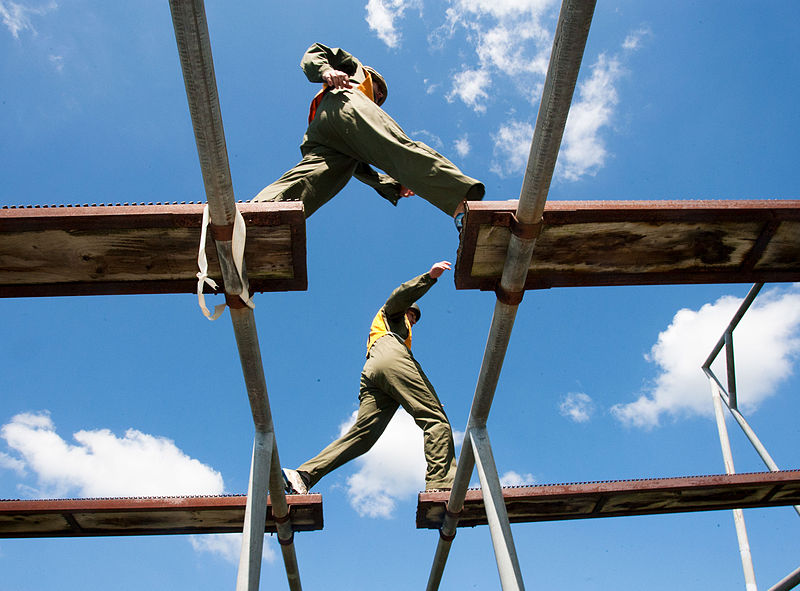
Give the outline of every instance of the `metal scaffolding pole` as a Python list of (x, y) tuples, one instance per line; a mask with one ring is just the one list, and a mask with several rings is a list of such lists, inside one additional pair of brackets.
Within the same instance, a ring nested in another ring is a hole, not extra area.
[[(734, 394), (735, 388), (735, 369), (733, 355), (733, 332), (757, 296), (764, 284), (756, 282), (750, 290), (727, 327), (703, 365), (702, 370), (712, 383), (712, 388), (716, 387), (715, 391), (719, 396), (769, 470), (773, 472), (781, 471), (779, 467), (760, 440), (755, 432), (738, 409), (738, 402)], [(722, 350), (724, 346), (726, 350), (726, 371), (728, 383), (728, 389), (726, 389), (711, 369), (711, 365)], [(794, 509), (800, 516), (800, 505), (795, 505)]]
[[(733, 342), (733, 332), (763, 287), (763, 283), (756, 283), (752, 287), (701, 368), (709, 380), (714, 407), (717, 426), (726, 472), (730, 475), (735, 473), (731, 448), (722, 407), (724, 403), (770, 471), (777, 472), (779, 468), (753, 430), (739, 411), (736, 387)], [(757, 589), (748, 538), (742, 510), (737, 508), (733, 513), (747, 591), (753, 591)], [(727, 384), (727, 391), (710, 367), (724, 347), (725, 351)], [(788, 589), (792, 588), (800, 582), (799, 568), (769, 590)], [(795, 505), (794, 509), (800, 516), (800, 506)]]
[[(524, 292), (524, 284), (535, 244), (582, 59), (596, 0), (563, 0), (556, 31), (551, 56), (514, 223), (487, 343), (468, 421), (465, 441), (462, 446), (455, 478), (427, 586), (428, 591), (438, 589), (455, 532), (475, 461), (472, 438), (485, 428), (519, 304)], [(495, 548), (495, 552), (505, 552), (512, 570), (520, 571), (509, 528), (507, 538), (503, 537), (507, 550)], [(500, 574), (504, 589), (522, 589), (522, 579), (509, 581)], [(497, 508), (499, 522), (509, 523), (503, 502)], [(493, 480), (497, 478), (496, 469), (492, 464)]]
[[(741, 509), (733, 509), (733, 514), (747, 591), (757, 591), (757, 587), (743, 512)], [(726, 473), (731, 474), (735, 473), (731, 448), (722, 407), (722, 399), (716, 383), (710, 382), (716, 420)]]
[(171, 11), (211, 220), (211, 231), (217, 250), (245, 382), (255, 426), (253, 455), (237, 586), (238, 591), (254, 591), (259, 588), (260, 570), (266, 516), (267, 494), (269, 490), (290, 589), (299, 591), (301, 587), (293, 541), (293, 533), (284, 491), (273, 425), (254, 316), (239, 296), (247, 288), (246, 275), (242, 262), (241, 279), (234, 263), (232, 243), (236, 210), (203, 0), (170, 0)]

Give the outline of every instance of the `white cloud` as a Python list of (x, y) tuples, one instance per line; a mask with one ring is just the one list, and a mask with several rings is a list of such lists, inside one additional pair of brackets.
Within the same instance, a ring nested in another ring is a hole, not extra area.
[(530, 123), (511, 119), (500, 127), (497, 133), (492, 136), (494, 143), (493, 155), (491, 167), (492, 172), (504, 177), (524, 172), (528, 160), (533, 132), (533, 127)]
[(195, 494), (221, 494), (224, 487), (220, 473), (185, 454), (169, 439), (146, 434), (134, 429), (128, 429), (122, 437), (118, 437), (106, 429), (77, 431), (73, 436), (75, 443), (68, 443), (58, 435), (53, 422), (48, 413), (23, 413), (13, 417), (11, 421), (0, 428), (0, 435), (17, 456), (17, 466), (30, 470), (36, 476), (36, 489), (20, 484), (20, 489), (33, 491), (34, 496), (53, 497), (77, 495), (85, 497), (128, 496), (153, 496)]
[(605, 164), (607, 153), (600, 131), (609, 125), (613, 115), (613, 108), (619, 102), (615, 84), (623, 71), (618, 58), (608, 58), (605, 54), (601, 54), (596, 63), (592, 65), (590, 78), (580, 85), (577, 92), (578, 100), (571, 106), (563, 138), (556, 175), (568, 180), (577, 180), (586, 175), (593, 175)]
[[(683, 309), (677, 312), (668, 328), (660, 334), (647, 359), (658, 365), (659, 373), (652, 387), (634, 402), (614, 405), (611, 413), (624, 424), (646, 428), (657, 426), (662, 415), (667, 414), (676, 418), (684, 416), (713, 416), (709, 385), (700, 368), (741, 303), (739, 298), (725, 296), (712, 303), (706, 304), (698, 311)], [(792, 374), (792, 363), (800, 354), (800, 284), (787, 289), (774, 289), (760, 295), (745, 315), (733, 334), (735, 355), (737, 391), (740, 409), (750, 413), (775, 392), (778, 384)], [(724, 352), (712, 368), (724, 383)]]
[(454, 146), (456, 151), (459, 156), (463, 158), (467, 156), (470, 152), (471, 148), (470, 143), (466, 135), (456, 140)]
[(622, 45), (623, 49), (628, 50), (635, 50), (640, 47), (643, 39), (651, 35), (652, 33), (650, 29), (646, 27), (643, 27), (629, 34), (624, 41)]
[(19, 460), (8, 455), (0, 451), (0, 468), (10, 469), (16, 472), (21, 475), (25, 475), (25, 465), (23, 461)]
[(581, 423), (589, 421), (595, 409), (595, 405), (590, 396), (584, 393), (578, 392), (573, 392), (565, 395), (559, 405), (559, 411), (561, 415), (575, 422)]
[(506, 487), (531, 485), (535, 483), (535, 478), (531, 473), (520, 474), (514, 471), (508, 471), (499, 477), (501, 486)]
[[(232, 564), (239, 564), (242, 539), (242, 534), (209, 534), (207, 535), (192, 535), (189, 537), (192, 547), (198, 552), (205, 552), (215, 555)], [(275, 562), (277, 555), (272, 545), (265, 540), (262, 553), (262, 559), (271, 563)]]
[(466, 70), (455, 74), (453, 78), (454, 82), (453, 89), (446, 96), (447, 100), (451, 102), (456, 98), (460, 99), (466, 104), (471, 107), (477, 112), (486, 112), (486, 106), (482, 103), (488, 96), (487, 88), (491, 85), (489, 74), (484, 70)]
[(54, 10), (58, 7), (55, 2), (51, 2), (47, 5), (43, 7), (37, 8), (6, 0), (0, 0), (0, 18), (15, 39), (18, 39), (21, 32), (28, 30), (35, 35), (36, 31), (31, 20), (31, 16), (40, 16)]
[[(536, 483), (536, 478), (530, 473), (521, 474), (513, 470), (505, 472), (503, 475), (498, 475), (501, 487), (530, 486)], [(470, 483), (469, 487), (475, 489), (481, 488), (480, 480), (478, 479)]]
[(553, 0), (455, 0), (447, 11), (447, 23), (441, 26), (432, 37), (432, 43), (441, 44), (462, 29), (466, 32), (467, 41), (475, 47), (475, 59), (454, 75), (452, 90), (447, 96), (449, 100), (458, 98), (477, 112), (484, 112), (490, 97), (494, 79), (503, 78), (505, 83), (510, 77), (518, 88), (527, 93), (540, 87), (545, 75), (551, 47), (552, 24), (556, 13), (550, 9), (556, 4)]
[[(382, 436), (371, 450), (356, 460), (360, 467), (358, 471), (347, 479), (351, 505), (362, 516), (391, 518), (396, 501), (413, 497), (420, 490), (424, 489), (424, 478), (426, 470), (426, 462), (424, 457), (422, 432), (409, 415), (401, 410), (394, 415)], [(341, 427), (341, 435), (354, 423), (357, 413), (355, 411), (349, 421)]]
[(399, 46), (401, 36), (396, 27), (396, 21), (401, 19), (407, 8), (417, 6), (419, 1), (413, 0), (368, 0), (366, 7), (366, 20), (371, 30), (375, 31), (380, 39), (388, 46), (392, 48)]

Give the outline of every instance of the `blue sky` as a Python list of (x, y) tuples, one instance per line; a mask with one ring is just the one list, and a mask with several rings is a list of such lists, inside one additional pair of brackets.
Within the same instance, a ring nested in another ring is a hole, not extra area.
[[(0, 499), (245, 492), (254, 428), (229, 320), (208, 323), (191, 295), (4, 299), (0, 409)], [(550, 0), (309, 2), (209, 2), (206, 6), (236, 199), (247, 200), (297, 161), (308, 101), (316, 90), (298, 69), (300, 56), (313, 41), (344, 47), (384, 73), (391, 89), (385, 108), (411, 136), (429, 143), (487, 186), (487, 199), (518, 198), (559, 6)], [(798, 3), (789, 1), (648, 3), (618, 0), (598, 3), (550, 200), (797, 198)], [(750, 285), (706, 285), (562, 289), (527, 293), (519, 311), (489, 423), (498, 470), (509, 485), (723, 473), (724, 469), (701, 364)], [(195, 201), (205, 198), (167, 2), (0, 1), (0, 205)], [(393, 287), (444, 259), (456, 261), (457, 236), (450, 220), (421, 199), (404, 199), (396, 209), (355, 181), (307, 222), (309, 291), (256, 295), (256, 317), (283, 465), (297, 466), (337, 436), (357, 408), (357, 391), (368, 324)], [(420, 588), (425, 583), (438, 535), (413, 528), (417, 491), (423, 487), (421, 437), (400, 413), (375, 452), (327, 476), (315, 489), (324, 495), (325, 530), (296, 536), (299, 566), (307, 589)], [(517, 525), (513, 529), (527, 588), (715, 589), (744, 587), (731, 512)], [(237, 536), (0, 540), (0, 591), (44, 589), (231, 589), (236, 577)], [(768, 285), (736, 334), (740, 402), (780, 467), (796, 468), (800, 434), (796, 421), (800, 338), (800, 286)], [(425, 315), (414, 331), (414, 351), (440, 395), (456, 431), (464, 430), (495, 301), (491, 293), (456, 291), (448, 272), (420, 303)], [(791, 508), (745, 511), (757, 581), (765, 589), (796, 567), (800, 548), (797, 515)], [(441, 589), (499, 587), (488, 529), (459, 531)], [(269, 540), (262, 572), (262, 588), (283, 588), (285, 579), (275, 540)], [(737, 471), (759, 471), (764, 467), (734, 425), (730, 425)]]

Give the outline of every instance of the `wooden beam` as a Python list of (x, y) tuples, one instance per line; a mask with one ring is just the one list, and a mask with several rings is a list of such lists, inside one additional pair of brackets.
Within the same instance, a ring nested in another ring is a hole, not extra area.
[[(247, 496), (231, 496), (160, 497), (142, 498), (39, 500), (0, 500), (0, 538), (76, 537), (220, 533), (242, 533)], [(322, 498), (320, 494), (303, 495), (290, 495), (286, 497), (293, 531), (309, 531), (323, 529)], [(265, 531), (272, 533), (277, 532), (269, 497)]]
[[(742, 508), (788, 506), (800, 504), (800, 469), (776, 472), (596, 482), (504, 488), (503, 493), (510, 522), (531, 522), (691, 512)], [(417, 528), (438, 529), (444, 518), (449, 492), (422, 492), (418, 496)], [(467, 494), (458, 523), (459, 528), (486, 524), (487, 520), (480, 489), (470, 489)]]
[[(193, 293), (196, 289), (197, 260), (203, 204), (125, 205), (24, 208), (0, 208), (0, 297), (174, 293)], [(307, 286), (305, 220), (301, 202), (237, 204), (247, 224), (245, 259), (251, 292), (305, 290)], [(206, 245), (210, 276), (221, 286), (221, 276), (213, 240), (209, 234)]]
[[(524, 289), (583, 286), (719, 283), (783, 282), (800, 280), (800, 200), (726, 201), (556, 201), (547, 203)], [(499, 282), (514, 221), (517, 201), (469, 202), (456, 265), (455, 280), (457, 289), (495, 290)]]

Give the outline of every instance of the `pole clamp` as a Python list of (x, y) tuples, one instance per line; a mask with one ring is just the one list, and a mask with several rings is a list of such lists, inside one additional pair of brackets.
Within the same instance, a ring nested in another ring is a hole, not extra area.
[(234, 232), (234, 224), (232, 223), (224, 226), (220, 226), (210, 223), (209, 225), (212, 238), (216, 241), (232, 241)]
[(519, 220), (513, 212), (510, 217), (510, 222), (509, 227), (512, 233), (521, 239), (528, 240), (533, 240), (539, 237), (543, 224), (543, 220), (541, 217), (537, 222), (531, 223), (524, 223)]
[(456, 536), (457, 530), (454, 530), (453, 535), (449, 535), (445, 534), (440, 528), (439, 533), (440, 537), (442, 541), (447, 542), (452, 542)]
[(523, 299), (525, 291), (524, 289), (516, 292), (508, 291), (499, 283), (495, 289), (496, 298), (503, 304), (515, 306), (520, 304)]
[(290, 521), (290, 516), (288, 512), (285, 516), (278, 516), (273, 514), (273, 520), (278, 524), (282, 524), (286, 523)]

